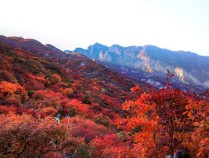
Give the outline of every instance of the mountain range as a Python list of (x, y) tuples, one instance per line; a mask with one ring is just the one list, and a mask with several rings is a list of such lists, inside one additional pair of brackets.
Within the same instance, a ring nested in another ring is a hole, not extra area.
[[(107, 67), (127, 76), (139, 81), (145, 82), (159, 88), (163, 88), (163, 82), (165, 82), (167, 77), (166, 75), (168, 71), (174, 74), (174, 77), (170, 81), (175, 87), (187, 90), (191, 90), (197, 92), (201, 92), (209, 88), (209, 56), (201, 56), (191, 52), (181, 51), (172, 51), (167, 49), (163, 49), (155, 46), (150, 45), (140, 46), (131, 46), (125, 47), (115, 44), (109, 47), (96, 42), (95, 44), (91, 45), (86, 49), (80, 48), (76, 48), (73, 52), (77, 53), (81, 53), (91, 59), (95, 60), (99, 63)], [(71, 53), (72, 51), (65, 50), (66, 53)]]

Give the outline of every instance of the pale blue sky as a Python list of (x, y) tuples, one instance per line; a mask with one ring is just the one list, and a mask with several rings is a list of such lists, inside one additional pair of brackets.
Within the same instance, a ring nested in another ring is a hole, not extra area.
[(21, 36), (25, 38), (33, 38), (38, 40), (44, 44), (50, 43), (63, 50), (68, 49), (73, 50), (77, 47), (87, 48), (88, 45), (98, 42), (109, 46), (113, 44), (119, 44), (124, 46), (133, 45), (138, 45), (140, 46), (149, 44), (173, 50), (182, 50), (195, 52), (199, 54), (209, 56), (209, 0), (0, 0), (1, 7), (0, 12), (0, 34), (8, 36)]

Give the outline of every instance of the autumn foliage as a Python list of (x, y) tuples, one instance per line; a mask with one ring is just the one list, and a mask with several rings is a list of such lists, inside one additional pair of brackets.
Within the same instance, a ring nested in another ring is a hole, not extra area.
[(207, 156), (209, 152), (208, 133), (209, 128), (208, 124), (209, 116), (209, 103), (205, 97), (197, 97), (197, 95), (182, 91), (168, 86), (167, 88), (156, 91), (152, 91), (149, 93), (143, 93), (139, 96), (137, 100), (133, 101), (127, 101), (122, 105), (123, 110), (127, 111), (131, 114), (127, 118), (121, 119), (118, 123), (120, 128), (122, 128), (126, 131), (133, 136), (134, 143), (137, 147), (140, 152), (141, 157), (162, 157), (165, 155), (173, 155), (176, 150), (181, 149), (189, 149), (191, 157), (203, 157)]
[[(196, 94), (173, 88), (170, 84), (166, 83), (163, 89), (157, 90), (151, 87), (142, 87), (138, 85), (134, 87), (133, 83), (129, 82), (113, 72), (108, 72), (108, 70), (83, 56), (65, 55), (58, 57), (51, 52), (47, 52), (49, 56), (43, 56), (46, 54), (39, 54), (41, 51), (36, 47), (30, 50), (38, 49), (35, 54), (29, 51), (2, 45), (0, 49), (0, 91), (0, 157), (4, 158), (17, 157), (24, 158), (28, 157), (35, 158), (60, 158), (67, 157), (90, 158), (161, 158), (167, 155), (172, 155), (179, 149), (187, 149), (191, 157), (207, 158), (209, 154), (209, 97), (208, 93)], [(102, 78), (104, 72), (111, 75), (107, 78)], [(172, 73), (168, 71), (168, 78), (173, 77)]]

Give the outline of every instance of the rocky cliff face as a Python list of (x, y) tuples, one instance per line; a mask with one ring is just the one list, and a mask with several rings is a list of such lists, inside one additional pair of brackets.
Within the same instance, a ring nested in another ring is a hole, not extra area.
[(96, 43), (88, 47), (88, 49), (77, 49), (73, 52), (79, 52), (85, 55), (90, 58), (102, 63), (108, 67), (111, 68), (111, 67), (117, 71), (130, 76), (138, 80), (145, 81), (152, 84), (157, 85), (157, 87), (162, 86), (162, 82), (166, 80), (166, 74), (168, 69), (175, 75), (171, 82), (179, 88), (188, 89), (192, 87), (200, 90), (204, 90), (209, 88), (209, 57), (200, 56), (196, 54), (191, 52), (179, 51), (173, 51), (159, 48), (155, 46), (147, 45), (142, 47), (140, 46), (134, 46), (124, 47), (117, 45), (112, 45), (111, 48), (98, 43)]

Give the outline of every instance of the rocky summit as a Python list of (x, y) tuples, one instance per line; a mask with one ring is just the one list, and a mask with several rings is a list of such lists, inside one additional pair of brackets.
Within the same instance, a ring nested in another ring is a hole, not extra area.
[(120, 73), (124, 74), (136, 80), (146, 82), (154, 86), (159, 88), (163, 87), (163, 82), (165, 82), (167, 77), (167, 71), (171, 72), (175, 76), (169, 80), (175, 87), (180, 88), (186, 90), (191, 90), (197, 92), (201, 92), (209, 88), (209, 56), (201, 56), (191, 52), (181, 51), (172, 51), (167, 49), (163, 49), (155, 46), (150, 45), (140, 46), (131, 46), (125, 47), (115, 44), (109, 47), (96, 42), (95, 44), (91, 45), (86, 49), (81, 48), (77, 48), (73, 51), (81, 53), (92, 59), (96, 60), (107, 67), (115, 70)]

